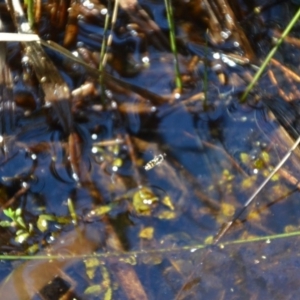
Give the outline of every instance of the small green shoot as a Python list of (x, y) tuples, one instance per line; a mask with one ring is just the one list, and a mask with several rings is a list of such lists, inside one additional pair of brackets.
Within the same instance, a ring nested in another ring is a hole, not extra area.
[(3, 210), (3, 212), (6, 216), (12, 220), (10, 223), (8, 220), (8, 226), (5, 226), (3, 222), (7, 222), (5, 221), (0, 222), (1, 226), (7, 227), (9, 226), (13, 227), (26, 229), (26, 226), (22, 216), (22, 212), (21, 208), (17, 208), (16, 210), (13, 210), (10, 208)]
[(72, 219), (73, 224), (76, 225), (77, 225), (77, 219), (78, 219), (76, 211), (72, 200), (69, 198), (67, 201), (68, 208)]

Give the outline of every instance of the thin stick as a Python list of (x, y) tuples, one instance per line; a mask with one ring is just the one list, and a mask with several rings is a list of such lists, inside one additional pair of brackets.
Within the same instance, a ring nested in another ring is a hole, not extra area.
[[(106, 18), (105, 16), (104, 32), (100, 55), (100, 61), (98, 69), (99, 69), (100, 73), (101, 74), (105, 68), (107, 62), (108, 56), (108, 51), (111, 46), (113, 39), (113, 32), (115, 25), (116, 22), (119, 5), (119, 0), (116, 0), (114, 6), (113, 12), (111, 20), (111, 24), (110, 33), (107, 38), (107, 34), (110, 16), (110, 11), (107, 11)], [(100, 76), (100, 82), (102, 94), (101, 97), (102, 101), (105, 97), (104, 81), (104, 77)], [(109, 7), (111, 7), (111, 1), (109, 1)]]
[[(108, 41), (109, 37), (107, 38), (108, 25), (110, 16), (109, 17), (109, 12), (107, 12), (105, 17), (104, 30), (102, 45), (101, 44), (100, 58), (99, 67), (98, 68), (100, 72), (102, 72), (105, 66), (107, 59), (107, 54), (106, 50), (108, 47)], [(112, 32), (111, 32), (109, 36), (112, 36)], [(113, 28), (110, 29), (113, 30)], [(115, 6), (116, 8), (116, 3)], [(111, 40), (112, 42), (112, 39)]]
[(250, 197), (246, 202), (241, 210), (238, 211), (235, 215), (232, 220), (226, 223), (225, 224), (221, 229), (215, 238), (213, 244), (217, 244), (220, 240), (227, 232), (231, 227), (236, 220), (237, 220), (253, 201), (255, 198), (266, 185), (270, 180), (278, 171), (285, 163), (289, 158), (295, 149), (299, 146), (300, 142), (300, 135), (296, 141), (283, 158), (276, 166), (274, 169), (263, 182), (258, 188)]
[(24, 34), (20, 33), (7, 33), (1, 32), (0, 35), (0, 41), (3, 42), (27, 42), (36, 41), (40, 41), (40, 37), (36, 34), (32, 34), (28, 33)]
[[(117, 17), (118, 10), (119, 4), (119, 0), (116, 0), (115, 3), (111, 21), (111, 28), (110, 33), (107, 39), (104, 40), (103, 46), (104, 52), (103, 50), (103, 54), (101, 50), (101, 56), (99, 68), (100, 71), (103, 71), (107, 61), (107, 48), (111, 46), (113, 38), (113, 32), (115, 25)], [(109, 25), (108, 24), (109, 13), (108, 11), (106, 16), (105, 23), (105, 27)]]

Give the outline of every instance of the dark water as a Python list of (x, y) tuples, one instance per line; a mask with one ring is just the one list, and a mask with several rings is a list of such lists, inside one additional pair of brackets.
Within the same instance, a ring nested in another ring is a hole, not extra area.
[[(297, 138), (297, 102), (286, 104), (279, 95), (278, 88), (265, 74), (245, 104), (240, 104), (239, 97), (246, 86), (245, 77), (254, 74), (253, 66), (236, 63), (229, 54), (241, 54), (244, 49), (237, 49), (232, 38), (216, 45), (206, 34), (207, 19), (197, 21), (193, 12), (189, 18), (183, 7), (198, 5), (178, 3), (175, 9), (179, 49), (178, 61), (183, 80), (183, 91), (179, 97), (175, 92), (174, 58), (169, 49), (164, 2), (142, 1), (140, 5), (158, 25), (156, 30), (136, 12), (136, 19), (121, 9), (114, 30), (107, 72), (124, 83), (107, 80), (102, 88), (96, 76), (56, 51), (44, 49), (71, 91), (88, 82), (95, 84), (93, 92), (70, 100), (60, 100), (59, 105), (44, 103), (47, 96), (30, 63), (24, 61), (24, 53), (19, 43), (7, 43), (2, 50), (7, 53), (7, 65), (2, 67), (1, 106), (0, 200), (3, 208), (20, 209), (25, 228), (18, 223), (0, 227), (0, 250), (3, 255), (45, 255), (48, 249), (54, 255), (64, 255), (51, 266), (46, 259), (27, 261), (1, 260), (1, 294), (7, 299), (59, 299), (58, 290), (69, 291), (71, 299), (130, 299), (129, 291), (136, 291), (134, 299), (139, 299), (138, 288), (131, 283), (128, 287), (120, 269), (130, 278), (134, 270), (148, 299), (249, 299), (296, 299), (298, 292), (298, 243), (299, 213), (297, 183), (299, 176), (299, 155), (295, 153), (279, 173), (258, 196), (251, 207), (221, 241), (224, 245), (203, 247), (247, 200), (293, 144), (287, 133)], [(270, 32), (286, 23), (297, 6), (290, 2), (267, 7), (261, 15), (252, 17), (249, 2), (237, 1), (241, 9), (235, 12), (244, 29), (248, 33), (258, 60), (271, 48)], [(100, 12), (102, 5), (84, 2), (79, 10), (77, 38), (67, 46), (70, 51), (75, 51), (94, 67), (98, 66), (97, 57), (104, 35), (104, 17)], [(60, 30), (45, 8), (39, 27), (41, 37), (63, 43), (64, 28)], [(295, 58), (299, 50), (294, 45), (284, 44), (275, 58), (296, 72)], [(273, 66), (285, 93), (290, 89), (296, 93), (299, 83), (290, 80)], [(77, 227), (72, 220), (68, 200), (72, 200), (77, 217)], [(12, 31), (13, 25), (2, 5), (6, 29)], [(262, 23), (262, 31), (249, 27), (254, 18)], [(41, 231), (40, 215), (47, 215), (48, 227)], [(71, 151), (76, 148), (78, 161), (73, 163)], [(1, 209), (1, 221), (10, 220)], [(22, 242), (17, 238), (23, 233), (29, 233)], [(76, 137), (75, 146), (70, 142), (70, 136)], [(152, 168), (148, 171), (144, 168), (149, 161)], [(293, 50), (293, 55), (284, 55), (287, 50)], [(106, 214), (99, 212), (101, 208), (107, 208)], [(285, 17), (280, 9), (289, 12)], [(294, 236), (281, 234), (295, 232)]]

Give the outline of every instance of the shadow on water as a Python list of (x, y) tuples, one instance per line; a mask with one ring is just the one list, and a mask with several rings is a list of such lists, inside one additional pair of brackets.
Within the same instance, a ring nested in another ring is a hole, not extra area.
[[(266, 6), (260, 14), (253, 14), (248, 1), (234, 1), (240, 8), (232, 11), (227, 3), (228, 14), (234, 13), (239, 23), (230, 24), (236, 28), (231, 37), (225, 22), (216, 10), (223, 1), (215, 0), (200, 7), (176, 1), (175, 11), (180, 49), (178, 59), (183, 85), (180, 95), (175, 91), (174, 59), (169, 50), (164, 6), (159, 2), (142, 1), (134, 13), (121, 8), (116, 22), (106, 70), (108, 75), (99, 84), (99, 50), (103, 41), (105, 17), (101, 12), (105, 7), (97, 1), (85, 1), (81, 4), (69, 1), (60, 7), (62, 14), (52, 15), (58, 4), (43, 5), (41, 19), (35, 24), (42, 37), (55, 40), (83, 59), (93, 71), (67, 58), (63, 54), (25, 42), (21, 44), (13, 42), (0, 44), (0, 147), (0, 248), (1, 254), (0, 293), (4, 299), (64, 299), (230, 299), (293, 299), (298, 295), (299, 193), (300, 154), (298, 149), (218, 245), (211, 245), (213, 238), (224, 223), (229, 222), (291, 147), (299, 132), (297, 128), (299, 80), (279, 68), (274, 61), (246, 103), (240, 103), (239, 97), (254, 73), (255, 64), (271, 45), (270, 39), (282, 17), (278, 8), (288, 9), (289, 17), (295, 9), (294, 2)], [(283, 52), (289, 50), (296, 56), (299, 51), (294, 40), (278, 52), (276, 59), (295, 71)], [(7, 28), (13, 27), (4, 4), (0, 3), (3, 16)], [(78, 33), (66, 41), (68, 27), (73, 25)], [(262, 24), (260, 33), (249, 25), (254, 19)], [(203, 14), (201, 30), (196, 20), (196, 12)], [(218, 25), (210, 23), (216, 13), (219, 17)], [(185, 9), (194, 6), (190, 19)], [(274, 79), (279, 78), (285, 86), (276, 85)], [(35, 52), (42, 55), (41, 59), (33, 58)], [(67, 19), (66, 8), (72, 6)], [(249, 41), (245, 42), (245, 33), (249, 33)], [(248, 61), (254, 52), (257, 57)], [(59, 25), (64, 29), (57, 34)], [(50, 73), (42, 75), (46, 68)], [(293, 92), (289, 94), (287, 84)]]

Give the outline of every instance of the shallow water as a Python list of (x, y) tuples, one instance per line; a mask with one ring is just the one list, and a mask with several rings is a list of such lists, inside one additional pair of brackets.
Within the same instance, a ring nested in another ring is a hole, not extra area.
[[(44, 103), (43, 83), (35, 76), (31, 64), (21, 63), (23, 53), (16, 43), (7, 43), (7, 69), (11, 74), (11, 89), (8, 84), (9, 76), (2, 78), (0, 178), (1, 205), (6, 209), (7, 202), (14, 212), (19, 207), (25, 227), (18, 223), (2, 224), (0, 249), (3, 255), (30, 255), (36, 260), (23, 262), (2, 260), (0, 293), (8, 299), (57, 299), (57, 287), (68, 290), (72, 299), (159, 299), (168, 297), (172, 299), (222, 299), (261, 298), (293, 299), (298, 291), (297, 285), (299, 209), (296, 184), (299, 177), (299, 157), (298, 150), (255, 200), (253, 204), (225, 236), (220, 245), (211, 246), (212, 237), (216, 235), (222, 225), (233, 217), (291, 146), (292, 142), (282, 125), (287, 126), (280, 118), (281, 114), (268, 102), (279, 90), (265, 74), (246, 104), (239, 103), (240, 94), (246, 86), (245, 78), (254, 73), (253, 66), (236, 63), (230, 55), (234, 52), (231, 41), (217, 45), (203, 36), (206, 31), (200, 31), (197, 39), (192, 31), (186, 30), (187, 24), (198, 26), (194, 19), (189, 20), (177, 9), (179, 37), (184, 37), (178, 56), (179, 66), (184, 78), (183, 90), (179, 97), (175, 92), (174, 59), (168, 48), (167, 26), (162, 3), (145, 1), (140, 3), (154, 19), (161, 31), (157, 32), (142, 18), (133, 20), (122, 10), (116, 24), (107, 72), (124, 82), (106, 80), (103, 94), (97, 77), (53, 50), (45, 50), (71, 92), (87, 81), (95, 84), (95, 89), (87, 95), (60, 100), (59, 105)], [(68, 47), (72, 51), (78, 51), (93, 67), (97, 66), (97, 57), (103, 36), (103, 16), (85, 8), (81, 13), (76, 43)], [(46, 26), (49, 15), (45, 14), (41, 21), (41, 34), (62, 43), (62, 36), (56, 35), (55, 25)], [(265, 12), (262, 18), (267, 29), (272, 29), (274, 11)], [(50, 264), (45, 254), (57, 255)], [(1, 221), (9, 221), (8, 216), (1, 212)], [(71, 199), (77, 217), (72, 218)], [(279, 78), (292, 84), (280, 72)], [(138, 23), (133, 31), (128, 23)], [(27, 234), (22, 242), (17, 238), (22, 234)], [(50, 284), (55, 277), (62, 280)], [(298, 82), (293, 82), (293, 88), (297, 89)], [(258, 56), (262, 52), (259, 45)]]

